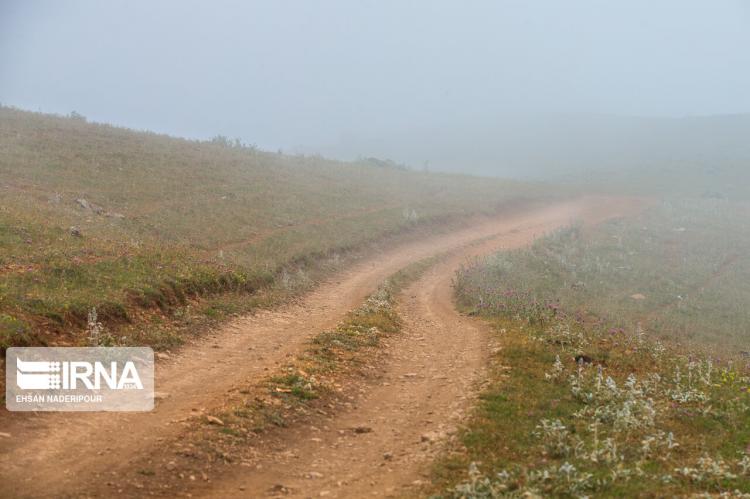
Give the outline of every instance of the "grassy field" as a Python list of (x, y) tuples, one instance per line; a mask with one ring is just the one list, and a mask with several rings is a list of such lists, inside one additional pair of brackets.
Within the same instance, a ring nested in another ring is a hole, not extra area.
[(476, 296), (491, 313), (505, 302), (497, 295), (516, 295), (519, 301), (537, 300), (541, 303), (555, 303), (564, 309), (600, 319), (613, 327), (633, 331), (639, 324), (647, 333), (697, 348), (705, 347), (715, 354), (734, 354), (750, 349), (750, 259), (750, 225), (747, 221), (750, 214), (750, 205), (719, 200), (667, 200), (656, 204), (636, 218), (610, 221), (592, 231), (573, 226), (537, 242), (530, 250), (494, 256), (465, 283), (468, 288), (462, 292), (469, 296)]
[[(101, 343), (150, 344), (163, 348), (178, 342), (181, 327), (245, 309), (269, 298), (258, 292), (275, 286), (284, 292), (305, 285), (340, 259), (338, 254), (385, 236), (472, 213), (492, 212), (509, 202), (538, 194), (540, 189), (506, 181), (414, 172), (382, 162), (341, 163), (320, 158), (269, 153), (223, 140), (198, 142), (90, 123), (80, 118), (65, 118), (0, 107), (0, 347), (43, 344), (58, 345), (84, 344), (92, 326), (101, 321), (105, 332), (99, 335)], [(98, 317), (88, 318), (95, 307)]]
[[(750, 236), (742, 206), (709, 199), (658, 204), (635, 219), (613, 221), (591, 231), (573, 227), (538, 241), (532, 248), (494, 256), (461, 269), (455, 283), (461, 308), (489, 319), (503, 348), (492, 355), (490, 382), (454, 448), (434, 467), (434, 492), (445, 497), (520, 497), (527, 493), (565, 497), (597, 496), (666, 497), (708, 493), (734, 495), (750, 493), (750, 370), (737, 350), (748, 342), (748, 258), (746, 250)], [(717, 360), (720, 350), (732, 354)]]

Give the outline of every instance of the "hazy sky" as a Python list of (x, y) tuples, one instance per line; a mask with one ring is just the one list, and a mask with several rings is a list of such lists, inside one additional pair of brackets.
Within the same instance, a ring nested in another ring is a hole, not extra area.
[(431, 125), (511, 113), (574, 112), (669, 116), (750, 112), (750, 2), (742, 0), (500, 1), (202, 1), (0, 1), (0, 102), (28, 109), (64, 113), (75, 110), (94, 120), (192, 137), (208, 137), (219, 133), (267, 148), (330, 144), (346, 137), (422, 129)]

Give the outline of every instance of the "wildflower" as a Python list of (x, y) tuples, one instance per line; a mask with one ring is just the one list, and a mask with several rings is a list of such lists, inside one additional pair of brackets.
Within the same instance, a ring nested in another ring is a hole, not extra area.
[(569, 443), (569, 432), (559, 419), (552, 420), (542, 419), (536, 429), (535, 436), (544, 440), (543, 444), (548, 454), (554, 457), (559, 456), (566, 456), (570, 454), (572, 450)]
[(99, 346), (100, 342), (100, 338), (103, 328), (102, 324), (98, 320), (97, 312), (95, 306), (88, 312), (87, 323), (87, 330), (89, 342), (91, 346)]
[(576, 469), (575, 466), (572, 465), (566, 461), (563, 465), (560, 466), (559, 470), (561, 473), (565, 474), (569, 481), (571, 474), (575, 473)]
[(555, 361), (553, 365), (552, 372), (550, 373), (545, 373), (545, 379), (550, 380), (556, 380), (561, 376), (564, 371), (564, 367), (560, 359), (560, 355), (556, 355)]

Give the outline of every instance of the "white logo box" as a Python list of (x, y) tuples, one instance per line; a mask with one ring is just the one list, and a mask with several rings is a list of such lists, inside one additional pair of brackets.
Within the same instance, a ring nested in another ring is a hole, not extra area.
[(147, 347), (36, 347), (20, 348), (12, 347), (6, 351), (6, 408), (10, 411), (118, 411), (139, 412), (152, 410), (154, 406), (154, 354), (152, 349)]

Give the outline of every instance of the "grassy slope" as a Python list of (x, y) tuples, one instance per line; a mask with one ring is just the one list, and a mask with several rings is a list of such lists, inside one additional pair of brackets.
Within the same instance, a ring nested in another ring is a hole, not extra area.
[[(746, 365), (710, 360), (682, 346), (665, 347), (644, 332), (689, 340), (715, 353), (727, 346), (734, 351), (747, 342), (748, 260), (745, 250), (750, 236), (740, 206), (712, 200), (679, 203), (671, 202), (653, 208), (638, 219), (614, 221), (586, 234), (573, 228), (542, 240), (530, 249), (499, 255), (461, 270), (456, 283), (461, 304), (468, 311), (485, 316), (493, 323), (504, 348), (493, 355), (491, 381), (461, 436), (460, 446), (436, 467), (437, 488), (449, 497), (489, 497), (530, 492), (563, 496), (666, 496), (739, 491), (750, 492), (750, 381)], [(574, 357), (587, 356), (580, 370)], [(638, 291), (646, 296), (645, 301), (631, 298)]]
[(632, 330), (640, 323), (647, 332), (685, 344), (709, 347), (714, 354), (733, 353), (748, 349), (750, 317), (746, 304), (750, 302), (750, 226), (746, 223), (750, 210), (749, 205), (716, 200), (693, 200), (665, 201), (649, 209), (634, 219), (609, 221), (590, 233), (576, 228), (558, 233), (535, 245), (528, 251), (496, 256), (487, 267), (483, 280), (476, 279), (477, 288), (470, 292), (484, 296), (485, 301), (492, 302), (495, 294), (510, 291), (528, 291), (540, 301), (557, 301), (566, 309), (596, 315), (612, 326)]
[[(185, 140), (0, 107), (0, 346), (27, 344), (80, 344), (88, 311), (94, 306), (108, 330), (127, 328), (128, 342), (170, 343), (174, 338), (143, 336), (133, 324), (172, 323), (176, 316), (212, 314), (223, 307), (236, 310), (248, 295), (282, 278), (283, 284), (308, 281), (305, 265), (321, 256), (363, 245), (370, 240), (432, 220), (497, 209), (503, 202), (534, 194), (533, 189), (509, 182), (413, 172), (362, 164), (349, 164), (316, 158), (268, 153), (249, 148)], [(216, 296), (233, 292), (234, 299), (206, 307), (205, 300), (188, 308), (191, 296)], [(75, 200), (84, 198), (94, 208), (82, 208)], [(71, 236), (70, 226), (79, 227), (82, 237)], [(124, 342), (119, 336), (108, 341)], [(291, 273), (280, 271), (286, 265)]]

